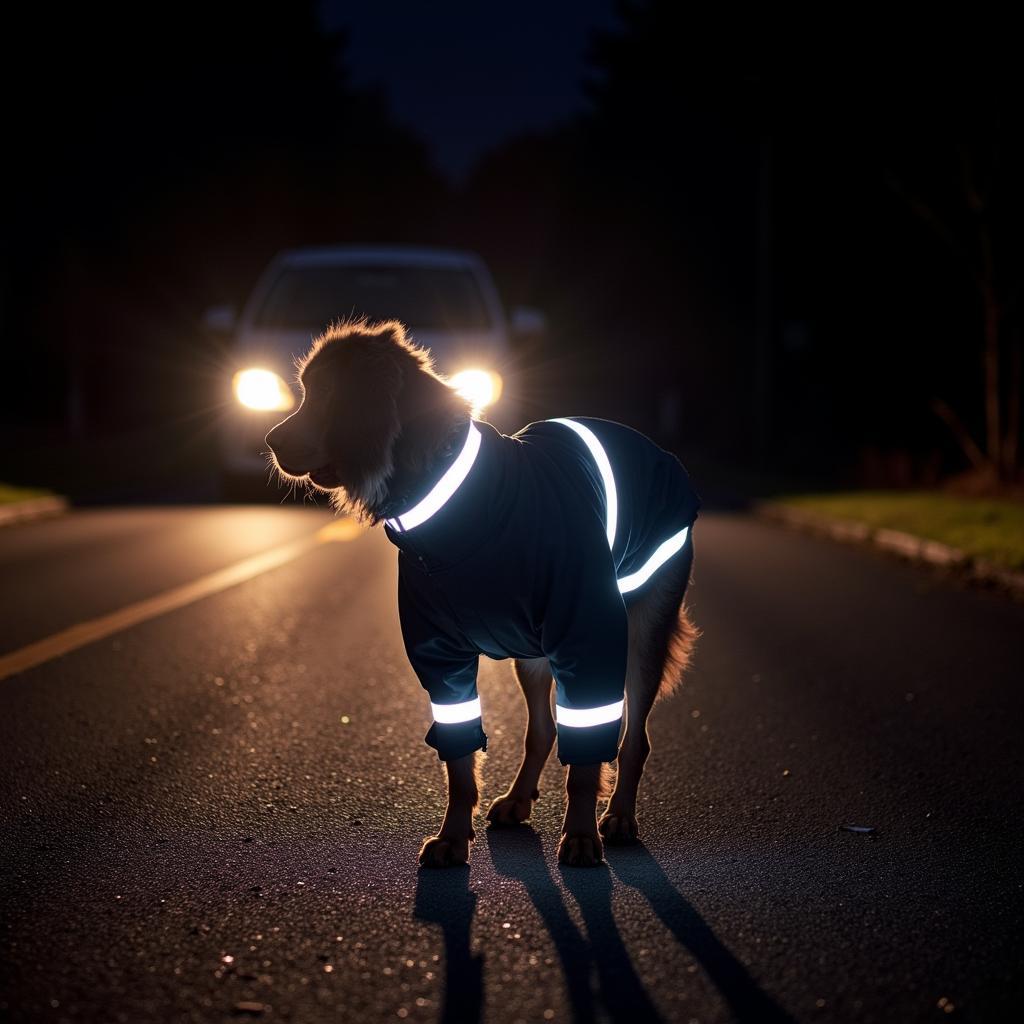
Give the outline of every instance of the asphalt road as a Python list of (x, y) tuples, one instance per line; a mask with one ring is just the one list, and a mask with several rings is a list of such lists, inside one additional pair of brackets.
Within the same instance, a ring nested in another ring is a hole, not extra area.
[[(552, 760), (532, 825), (492, 834), (479, 825), (469, 869), (418, 871), (416, 850), (441, 820), (443, 778), (434, 753), (421, 742), (429, 724), (428, 703), (404, 660), (395, 605), (395, 553), (381, 533), (329, 535), (286, 564), (0, 680), (1, 895), (0, 1016), (11, 1021), (630, 1021), (1004, 1021), (1018, 1018), (1024, 996), (1021, 815), (1024, 608), (982, 591), (962, 589), (895, 561), (743, 518), (705, 514), (697, 524), (693, 615), (704, 633), (684, 691), (652, 716), (653, 748), (640, 805), (643, 846), (609, 851), (606, 869), (559, 868), (554, 857), (561, 811), (559, 766)], [(187, 509), (86, 512), (0, 531), (1, 650), (7, 653), (320, 529), (329, 517), (313, 509)], [(490, 738), (484, 806), (514, 775), (524, 714), (508, 665), (483, 661), (480, 681)], [(844, 823), (875, 828), (873, 834), (839, 831)]]

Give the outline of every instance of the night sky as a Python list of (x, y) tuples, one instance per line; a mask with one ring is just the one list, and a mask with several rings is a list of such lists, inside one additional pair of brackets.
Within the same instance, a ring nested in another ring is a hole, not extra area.
[(439, 5), (405, 2), (370, 5), (324, 0), (320, 10), (326, 28), (349, 28), (347, 63), (355, 87), (382, 87), (397, 118), (429, 143), (439, 169), (453, 182), (462, 182), (483, 153), (515, 135), (547, 128), (586, 109), (582, 83), (586, 74), (584, 56), (590, 29), (616, 27), (612, 0), (567, 0), (555, 4), (534, 0), (512, 4), (460, 2)]

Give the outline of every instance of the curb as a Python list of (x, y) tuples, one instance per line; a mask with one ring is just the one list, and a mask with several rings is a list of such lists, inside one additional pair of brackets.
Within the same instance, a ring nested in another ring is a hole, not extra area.
[(48, 496), (0, 505), (0, 527), (16, 523), (25, 522), (49, 516), (62, 514), (68, 510), (69, 506), (68, 500), (60, 496)]
[(1005, 590), (1017, 599), (1024, 600), (1024, 573), (1006, 569), (980, 558), (975, 558), (960, 550), (942, 543), (895, 530), (871, 527), (861, 522), (828, 518), (780, 503), (760, 502), (754, 504), (754, 512), (760, 518), (846, 543), (865, 543), (908, 560), (958, 572), (971, 581)]

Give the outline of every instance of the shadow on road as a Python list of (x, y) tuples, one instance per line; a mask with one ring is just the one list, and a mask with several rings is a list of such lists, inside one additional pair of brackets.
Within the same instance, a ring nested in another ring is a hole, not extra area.
[(481, 1019), (483, 1003), (483, 956), (471, 954), (470, 943), (471, 927), (477, 896), (468, 887), (470, 871), (468, 866), (443, 870), (419, 869), (414, 910), (414, 916), (420, 920), (440, 925), (443, 936), (446, 977), (440, 1021), (444, 1024), (473, 1024)]
[(614, 918), (612, 907), (612, 877), (605, 866), (586, 869), (561, 866), (560, 873), (564, 884), (579, 905), (590, 942), (591, 959), (597, 970), (604, 1005), (610, 1019), (615, 1022), (644, 1021), (658, 1022), (662, 1019), (635, 970)]
[(592, 952), (587, 942), (569, 916), (560, 891), (549, 870), (540, 839), (531, 826), (525, 824), (515, 828), (487, 829), (485, 833), (492, 862), (498, 874), (521, 881), (553, 940), (560, 959), (575, 1024), (588, 1024), (596, 1019), (593, 997), (590, 986)]
[(634, 967), (614, 917), (611, 901), (615, 880), (638, 890), (676, 940), (696, 958), (740, 1024), (783, 1024), (792, 1020), (757, 985), (743, 966), (716, 937), (691, 904), (682, 897), (644, 846), (609, 851), (610, 869), (560, 868), (561, 881), (579, 905), (589, 939), (583, 936), (568, 914), (561, 890), (549, 869), (539, 837), (528, 824), (513, 829), (487, 830), (489, 851), (497, 873), (521, 881), (554, 941), (566, 980), (574, 1024), (585, 1024), (598, 1018), (590, 978), (595, 968), (602, 1006), (601, 1016), (616, 1022), (657, 1021), (662, 1019)]
[[(621, 1024), (662, 1019), (635, 969), (614, 917), (611, 898), (615, 882), (634, 888), (647, 899), (654, 912), (680, 945), (690, 952), (719, 991), (737, 1024), (792, 1024), (792, 1019), (764, 993), (737, 958), (721, 943), (693, 906), (680, 894), (644, 845), (607, 850), (610, 867), (592, 869), (560, 868), (561, 882), (579, 905), (588, 937), (576, 927), (565, 905), (562, 889), (551, 873), (539, 836), (528, 824), (510, 829), (488, 829), (485, 834), (496, 873), (521, 882), (554, 942), (564, 975), (574, 1024), (591, 1024), (600, 1017)], [(483, 956), (471, 954), (471, 928), (477, 897), (469, 888), (469, 867), (441, 871), (420, 869), (414, 911), (416, 919), (440, 925), (443, 937), (446, 973), (441, 1020), (444, 1024), (480, 1021), (483, 1007)], [(601, 1003), (597, 1006), (591, 979), (595, 974)]]
[[(731, 1009), (734, 1020), (746, 1024), (792, 1024), (792, 1018), (779, 1007), (762, 991), (743, 965), (718, 939), (693, 906), (677, 890), (646, 847), (640, 844), (631, 847), (607, 848), (606, 855), (615, 878), (622, 883), (636, 889), (647, 899), (655, 913), (680, 944), (694, 956)], [(594, 900), (594, 890), (584, 880), (576, 881), (584, 872), (567, 868), (563, 872), (567, 885), (578, 900)], [(601, 912), (611, 916), (610, 906), (601, 906)], [(588, 919), (588, 931), (593, 932)]]

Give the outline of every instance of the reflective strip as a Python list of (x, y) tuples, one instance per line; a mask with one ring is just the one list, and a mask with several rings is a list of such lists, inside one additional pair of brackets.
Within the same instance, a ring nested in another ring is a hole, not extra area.
[(689, 527), (686, 527), (661, 544), (643, 566), (637, 571), (618, 580), (618, 586), (621, 593), (626, 593), (636, 589), (644, 584), (656, 570), (683, 547), (688, 535)]
[(614, 703), (599, 707), (587, 709), (574, 709), (566, 708), (556, 704), (556, 720), (559, 725), (574, 727), (589, 727), (614, 722), (622, 717), (624, 698)]
[(436, 704), (431, 701), (431, 709), (435, 722), (447, 724), (455, 724), (470, 721), (481, 717), (481, 706), (479, 697), (468, 701), (454, 704)]
[(604, 484), (607, 510), (606, 517), (606, 530), (609, 546), (613, 548), (617, 524), (617, 493), (613, 474), (606, 452), (592, 431), (584, 425), (570, 419), (558, 418), (551, 421), (565, 425), (574, 431), (583, 439), (596, 463)]
[(474, 424), (470, 422), (468, 436), (460, 454), (434, 487), (423, 500), (403, 515), (385, 521), (387, 525), (398, 532), (403, 532), (422, 524), (434, 515), (454, 494), (465, 479), (474, 463), (478, 454), (481, 442), (481, 434)]

